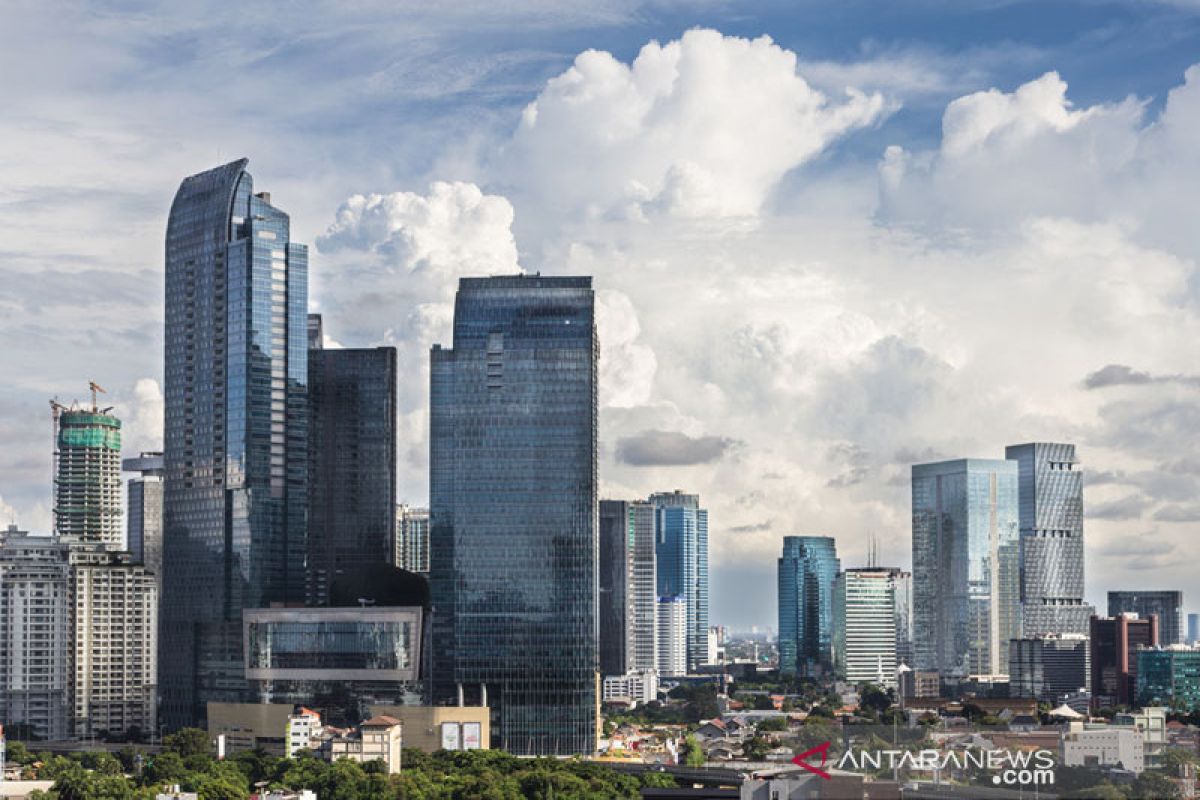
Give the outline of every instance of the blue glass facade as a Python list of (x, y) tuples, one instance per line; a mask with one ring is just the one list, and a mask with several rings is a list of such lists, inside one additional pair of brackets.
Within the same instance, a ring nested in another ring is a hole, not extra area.
[(241, 645), (241, 609), (303, 600), (307, 504), (307, 248), (289, 241), (289, 216), (272, 206), (267, 195), (254, 193), (245, 158), (184, 179), (173, 202), (166, 231), (166, 273), (163, 590), (159, 644), (163, 721), (172, 729), (202, 720), (206, 701), (240, 701), (245, 691)]
[(310, 343), (308, 372), (310, 411), (309, 450), (308, 603), (320, 606), (328, 602), (329, 588), (335, 575), (365, 566), (393, 561), (396, 506), (396, 394), (397, 360), (395, 347), (325, 350)]
[(687, 605), (687, 660), (689, 670), (707, 661), (708, 611), (708, 511), (699, 507), (699, 496), (675, 492), (653, 494), (648, 500), (655, 508), (655, 554), (657, 565), (657, 592), (660, 597), (684, 597)]
[(916, 669), (938, 671), (947, 676), (1007, 676), (1009, 641), (1021, 637), (1020, 574), (1020, 537), (1018, 527), (1018, 465), (1016, 461), (969, 459), (912, 466), (912, 524), (915, 648)]
[(777, 563), (780, 674), (818, 677), (832, 667), (833, 620), (833, 589), (840, 567), (834, 538), (814, 536), (786, 536), (784, 540), (782, 554)]
[(454, 702), (457, 683), (475, 698), (484, 684), (494, 715), (492, 745), (517, 754), (559, 755), (594, 752), (596, 741), (598, 543), (597, 452), (597, 346), (591, 278), (516, 276), (461, 280), (456, 298), (453, 349), (434, 348), (431, 353), (431, 596), (433, 607), (433, 702)]
[(1019, 487), (1019, 526), (1021, 541), (1021, 583), (1023, 635), (1028, 638), (1049, 634), (1086, 634), (1094, 609), (1084, 603), (1084, 558), (1082, 473), (1079, 469), (1074, 445), (1058, 443), (1032, 443), (1006, 447), (1005, 458), (1017, 462)]

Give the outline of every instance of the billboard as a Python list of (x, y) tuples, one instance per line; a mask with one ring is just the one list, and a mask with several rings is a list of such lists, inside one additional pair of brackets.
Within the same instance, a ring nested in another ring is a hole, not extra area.
[(460, 732), (458, 723), (447, 722), (442, 724), (441, 729), (441, 745), (442, 749), (455, 751), (460, 749)]

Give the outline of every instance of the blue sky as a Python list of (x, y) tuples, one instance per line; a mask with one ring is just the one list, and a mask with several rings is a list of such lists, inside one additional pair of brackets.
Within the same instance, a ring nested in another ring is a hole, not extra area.
[[(1198, 89), (1183, 76), (1200, 57), (1200, 5), (1194, 2), (636, 3), (399, 3), (362, 1), (261, 7), (208, 3), (16, 3), (0, 33), (0, 222), (0, 328), (4, 382), (0, 389), (0, 512), (37, 531), (49, 526), (49, 397), (82, 398), (89, 378), (106, 385), (126, 422), (130, 449), (156, 447), (161, 415), (162, 234), (171, 197), (182, 176), (246, 155), (259, 188), (292, 214), (295, 238), (313, 244), (313, 302), (336, 344), (393, 344), (401, 350), (401, 500), (425, 500), (425, 351), (446, 335), (448, 301), (458, 275), (523, 268), (594, 274), (601, 293), (605, 373), (601, 473), (607, 496), (637, 496), (677, 486), (702, 492), (713, 518), (713, 619), (738, 626), (774, 624), (773, 561), (785, 533), (835, 534), (847, 565), (863, 560), (869, 534), (881, 537), (884, 558), (907, 565), (907, 463), (932, 457), (999, 455), (1004, 445), (1036, 438), (1078, 441), (1088, 474), (1089, 599), (1117, 586), (1194, 588), (1179, 559), (1200, 524), (1194, 343), (1200, 282), (1191, 222), (1200, 170)], [(621, 453), (660, 451), (659, 458), (630, 463)]]

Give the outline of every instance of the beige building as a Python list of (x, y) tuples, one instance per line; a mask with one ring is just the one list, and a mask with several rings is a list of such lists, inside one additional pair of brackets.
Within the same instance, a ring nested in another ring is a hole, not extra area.
[(404, 726), (405, 746), (428, 752), (440, 750), (490, 749), (490, 708), (477, 706), (415, 706), (373, 705), (369, 709), (372, 716), (386, 716), (399, 720)]
[(281, 757), (285, 755), (285, 739), (294, 706), (287, 704), (267, 704), (208, 702), (207, 707), (207, 720), (209, 737), (215, 740), (224, 735), (226, 755), (248, 750), (262, 749), (274, 756)]
[(73, 701), (74, 737), (82, 739), (108, 732), (122, 734), (134, 727), (148, 734), (156, 730), (157, 638), (158, 591), (156, 577), (140, 565), (131, 564), (130, 553), (109, 551), (103, 544), (72, 544), (70, 551), (73, 636)]
[(403, 727), (400, 720), (381, 714), (363, 722), (355, 732), (344, 736), (334, 736), (324, 740), (320, 751), (331, 762), (346, 758), (361, 763), (378, 760), (383, 761), (389, 774), (396, 774), (401, 770), (403, 737), (402, 733)]

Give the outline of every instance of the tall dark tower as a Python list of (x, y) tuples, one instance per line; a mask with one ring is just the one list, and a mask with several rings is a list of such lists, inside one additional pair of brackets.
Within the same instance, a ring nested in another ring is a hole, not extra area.
[(597, 346), (591, 278), (583, 277), (512, 276), (461, 280), (456, 298), (453, 349), (433, 348), (431, 355), (431, 589), (434, 619), (433, 700), (453, 701), (459, 684), (475, 697), (483, 685), (496, 713), (492, 745), (517, 754), (560, 755), (593, 752), (596, 746), (598, 513), (597, 504)]
[(246, 159), (242, 159), (184, 179), (174, 199), (166, 228), (166, 277), (163, 586), (159, 643), (163, 722), (172, 729), (202, 721), (206, 702), (243, 699), (242, 609), (303, 601), (307, 510), (307, 247), (290, 242), (289, 216), (272, 205), (268, 193), (254, 193)]

